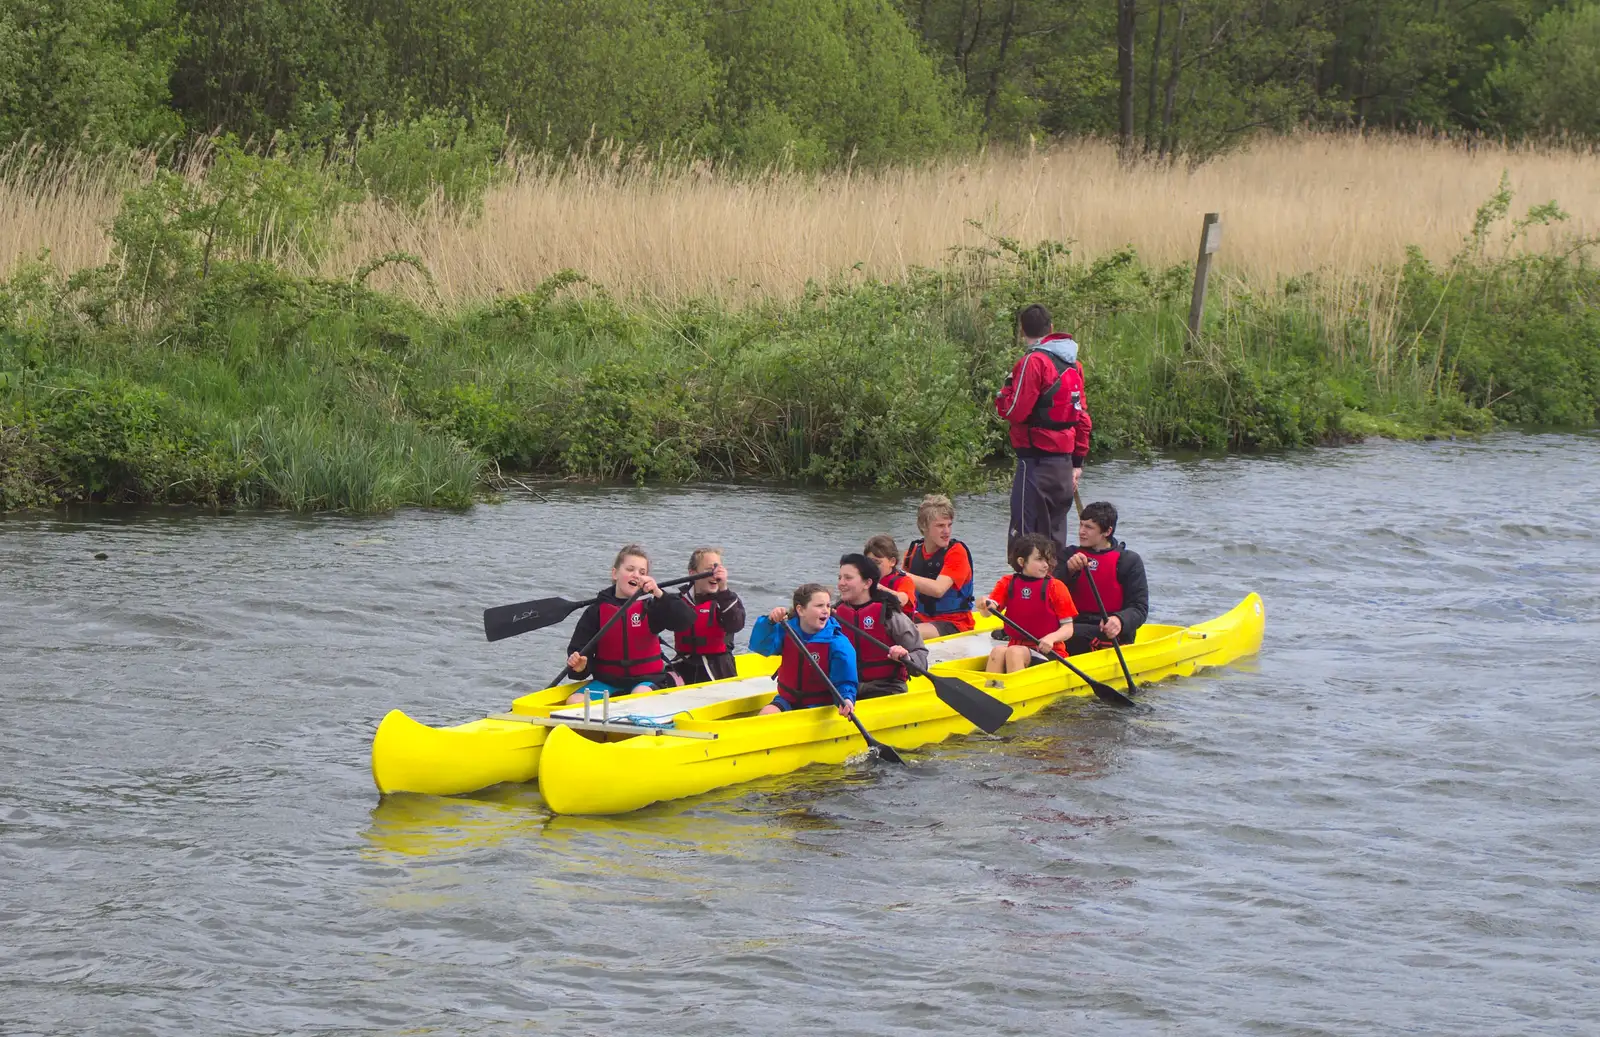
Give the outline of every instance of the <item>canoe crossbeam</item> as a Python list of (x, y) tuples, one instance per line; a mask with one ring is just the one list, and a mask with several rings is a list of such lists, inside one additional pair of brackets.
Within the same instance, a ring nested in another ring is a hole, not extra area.
[(575, 730), (626, 735), (657, 735), (703, 739), (715, 739), (719, 736), (715, 732), (692, 730), (681, 730), (669, 727), (660, 727), (615, 721), (588, 720), (512, 713), (490, 714), (489, 719), (518, 722), (548, 727), (568, 727)]

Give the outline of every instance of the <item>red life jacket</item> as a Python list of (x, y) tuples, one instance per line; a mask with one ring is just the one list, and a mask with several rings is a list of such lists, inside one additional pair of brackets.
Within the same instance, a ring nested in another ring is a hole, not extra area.
[[(590, 672), (599, 680), (620, 687), (630, 682), (661, 673), (666, 669), (656, 633), (650, 629), (645, 604), (651, 599), (647, 596), (628, 606), (626, 616), (608, 629), (600, 639), (590, 663)], [(598, 604), (600, 622), (603, 626), (621, 609), (620, 605), (601, 600)]]
[(1077, 363), (1067, 364), (1058, 356), (1046, 350), (1034, 348), (1029, 355), (1040, 355), (1059, 373), (1049, 387), (1040, 393), (1025, 423), (1036, 428), (1057, 431), (1075, 427), (1078, 423), (1083, 405), (1083, 392), (1081, 368)]
[[(1048, 602), (1048, 587), (1052, 578), (1029, 578), (1018, 574), (1012, 576), (1008, 588), (1007, 599), (1004, 603), (1006, 616), (1034, 637), (1039, 638), (1051, 633), (1061, 627), (1061, 622), (1055, 615)], [(1011, 636), (1011, 644), (1027, 644), (1026, 640), (1013, 632)]]
[[(843, 626), (844, 632), (856, 649), (858, 678), (860, 682), (889, 679), (903, 682), (907, 681), (907, 671), (902, 663), (890, 658), (886, 650), (852, 631), (849, 626)], [(887, 630), (886, 611), (889, 607), (883, 600), (873, 599), (860, 606), (839, 602), (834, 611), (843, 622), (860, 628), (867, 635), (886, 644), (893, 643)]]
[(690, 601), (685, 594), (685, 602), (691, 605), (695, 612), (695, 621), (690, 630), (675, 632), (674, 638), (676, 651), (681, 655), (720, 655), (730, 652), (727, 634), (720, 622), (720, 608), (714, 596), (702, 601)]
[[(834, 704), (833, 696), (828, 686), (813, 668), (799, 657), (794, 639), (784, 634), (784, 643), (776, 676), (779, 697), (787, 703), (790, 709), (801, 709)], [(829, 673), (831, 645), (825, 642), (807, 643), (806, 648), (823, 673)]]
[(907, 596), (902, 608), (904, 613), (909, 616), (915, 615), (916, 607), (916, 592), (915, 587), (908, 574), (901, 567), (897, 566), (880, 579), (880, 586), (894, 592), (907, 594)]
[(1092, 578), (1104, 602), (1105, 610), (1108, 614), (1119, 611), (1123, 606), (1124, 594), (1116, 572), (1121, 553), (1121, 547), (1114, 547), (1104, 552), (1079, 551), (1089, 558), (1087, 567), (1069, 585), (1071, 596), (1080, 613), (1086, 615), (1098, 615), (1102, 610), (1087, 582), (1087, 578)]

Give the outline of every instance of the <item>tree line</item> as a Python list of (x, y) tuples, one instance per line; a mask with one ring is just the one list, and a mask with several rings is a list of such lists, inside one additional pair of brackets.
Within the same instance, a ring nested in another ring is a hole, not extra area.
[(441, 118), (493, 125), (526, 145), (564, 152), (594, 140), (801, 168), (914, 160), (990, 142), (1023, 143), (1041, 136), (1097, 134), (1118, 138), (1125, 155), (1199, 162), (1268, 128), (1360, 126), (1592, 140), (1600, 138), (1600, 0), (554, 0), (0, 0), (0, 142), (76, 148), (157, 147), (198, 134), (230, 133), (242, 140), (331, 144), (381, 124)]

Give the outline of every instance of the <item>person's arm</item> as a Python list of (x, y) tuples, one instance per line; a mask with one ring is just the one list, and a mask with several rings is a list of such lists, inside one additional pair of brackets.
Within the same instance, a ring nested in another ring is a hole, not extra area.
[(1093, 425), (1092, 418), (1088, 409), (1082, 369), (1080, 363), (1077, 389), (1080, 393), (1080, 407), (1073, 452), (1073, 466), (1078, 469), (1083, 466), (1090, 448), (1090, 442)]
[(1119, 618), (1122, 628), (1118, 636), (1136, 631), (1147, 620), (1149, 608), (1147, 576), (1142, 558), (1138, 554), (1124, 550), (1119, 558), (1117, 569), (1117, 577), (1123, 591), (1123, 607), (1114, 614)]
[(907, 650), (906, 662), (915, 668), (925, 670), (928, 665), (928, 654), (926, 645), (915, 623), (902, 612), (890, 612), (886, 610), (886, 624), (889, 635), (889, 643)]
[[(572, 636), (569, 642), (567, 654), (569, 658), (583, 649), (600, 629), (599, 606), (595, 604), (589, 606), (581, 615), (575, 626)], [(573, 670), (571, 675), (575, 679), (585, 679), (589, 674), (589, 667), (587, 661), (581, 670)]]
[(751, 652), (767, 656), (775, 656), (781, 654), (784, 640), (786, 636), (776, 623), (764, 615), (757, 618), (750, 637), (749, 646)]
[(657, 635), (667, 630), (678, 632), (688, 630), (693, 626), (695, 619), (695, 611), (680, 594), (664, 594), (646, 605), (646, 617), (650, 630)]
[(1059, 628), (1044, 639), (1046, 652), (1049, 646), (1059, 642), (1064, 642), (1080, 632), (1077, 625), (1078, 610), (1069, 590), (1063, 581), (1052, 578), (1047, 585), (1047, 603), (1060, 624)]
[(1009, 397), (1003, 400), (997, 398), (997, 412), (1002, 419), (1013, 424), (1024, 423), (1033, 411), (1043, 387), (1038, 375), (1043, 369), (1043, 361), (1038, 359), (1030, 349), (1018, 362), (1012, 374)]
[(977, 603), (977, 611), (986, 617), (991, 614), (986, 602), (991, 600), (1004, 607), (1009, 598), (1009, 588), (1012, 578), (1009, 574), (999, 578), (989, 594), (984, 599), (980, 599)]
[(829, 677), (843, 699), (853, 703), (857, 697), (858, 685), (857, 657), (853, 645), (842, 632), (836, 632), (830, 643)]
[(959, 552), (953, 549), (947, 552), (939, 575), (935, 578), (927, 578), (908, 573), (918, 591), (931, 597), (939, 598), (960, 582), (964, 583), (971, 573), (971, 564), (970, 557), (965, 550)]
[(747, 621), (745, 607), (739, 596), (731, 590), (723, 590), (716, 593), (719, 615), (719, 624), (726, 634), (734, 634), (744, 629)]

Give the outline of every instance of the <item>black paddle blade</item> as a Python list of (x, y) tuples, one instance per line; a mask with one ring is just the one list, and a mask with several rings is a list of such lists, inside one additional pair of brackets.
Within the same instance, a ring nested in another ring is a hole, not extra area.
[(1126, 708), (1132, 708), (1136, 706), (1134, 700), (1108, 685), (1101, 682), (1091, 680), (1087, 682), (1097, 698), (1104, 702)]
[(550, 626), (562, 621), (574, 611), (589, 605), (592, 601), (575, 602), (559, 597), (554, 597), (485, 609), (483, 615), (486, 638), (491, 642)]
[(906, 762), (896, 750), (882, 742), (875, 742), (869, 749), (869, 755), (888, 762), (906, 766)]
[(995, 733), (1014, 713), (1011, 706), (964, 681), (955, 678), (936, 676), (930, 673), (929, 677), (939, 698), (962, 716), (987, 733)]

